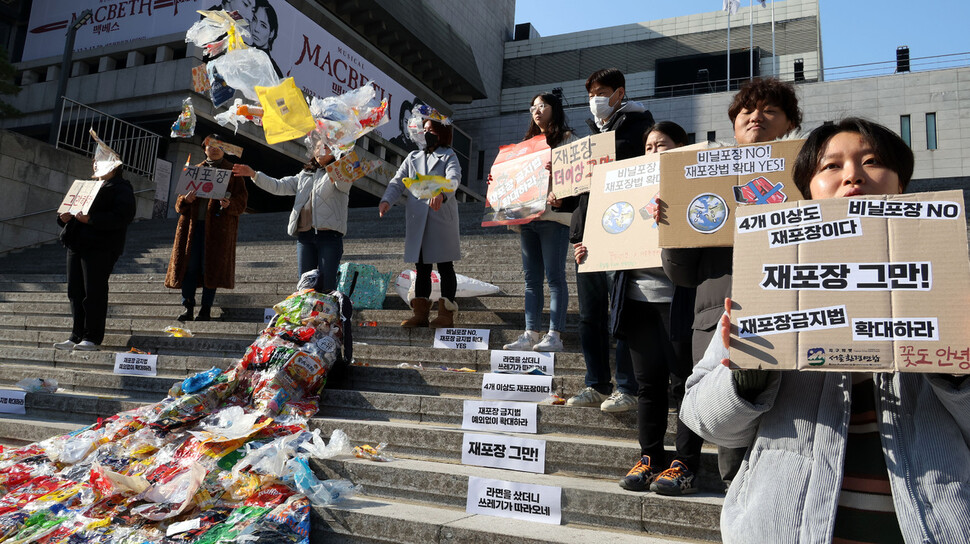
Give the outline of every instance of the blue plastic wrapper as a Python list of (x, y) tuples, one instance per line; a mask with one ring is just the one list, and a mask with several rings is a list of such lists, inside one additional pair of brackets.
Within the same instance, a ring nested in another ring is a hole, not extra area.
[(207, 371), (200, 372), (195, 375), (185, 379), (182, 383), (181, 388), (182, 392), (189, 394), (195, 393), (209, 386), (222, 372), (222, 370), (216, 367), (214, 367)]

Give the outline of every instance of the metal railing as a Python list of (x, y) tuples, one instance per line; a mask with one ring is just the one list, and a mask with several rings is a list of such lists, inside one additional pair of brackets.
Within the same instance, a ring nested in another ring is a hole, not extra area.
[(153, 178), (161, 136), (140, 127), (68, 98), (64, 96), (61, 118), (56, 147), (70, 150), (93, 158), (96, 144), (89, 134), (89, 129), (93, 128), (100, 139), (117, 152), (123, 161), (125, 170), (137, 175), (143, 176), (150, 180)]

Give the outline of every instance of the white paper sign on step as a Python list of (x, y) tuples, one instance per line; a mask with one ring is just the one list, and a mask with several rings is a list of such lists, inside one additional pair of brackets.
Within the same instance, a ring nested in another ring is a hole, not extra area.
[(537, 433), (537, 404), (524, 402), (505, 402), (465, 400), (463, 408), (463, 417), (462, 428), (468, 430), (532, 433)]
[(148, 376), (157, 376), (157, 355), (132, 353), (128, 353), (116, 353), (114, 374)]
[(470, 514), (478, 514), (524, 520), (557, 525), (561, 524), (561, 504), (562, 490), (558, 487), (546, 486), (473, 477), (469, 477), (466, 505), (466, 512)]
[(544, 470), (545, 440), (523, 438), (507, 435), (493, 435), (465, 433), (463, 437), (462, 464), (505, 469), (542, 474)]
[(436, 328), (433, 348), (473, 350), (489, 350), (488, 346), (490, 333), (490, 329)]
[(552, 393), (552, 376), (537, 376), (518, 374), (507, 374), (487, 373), (483, 375), (482, 392), (482, 398), (486, 400), (506, 400), (532, 402), (538, 402), (546, 399)]
[(25, 414), (25, 391), (0, 389), (0, 413), (15, 414)]
[(491, 371), (503, 373), (534, 373), (536, 368), (544, 375), (554, 375), (554, 361), (555, 353), (549, 352), (492, 350), (490, 355)]

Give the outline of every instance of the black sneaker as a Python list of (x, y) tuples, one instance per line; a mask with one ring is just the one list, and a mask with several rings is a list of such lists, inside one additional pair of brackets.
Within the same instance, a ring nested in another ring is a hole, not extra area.
[(647, 491), (659, 472), (654, 470), (651, 466), (651, 461), (649, 456), (644, 455), (619, 483), (622, 488), (633, 491)]
[(682, 462), (676, 460), (672, 462), (671, 467), (658, 475), (650, 486), (650, 490), (662, 495), (671, 495), (676, 496), (695, 493), (699, 490), (696, 485), (694, 473), (687, 468)]

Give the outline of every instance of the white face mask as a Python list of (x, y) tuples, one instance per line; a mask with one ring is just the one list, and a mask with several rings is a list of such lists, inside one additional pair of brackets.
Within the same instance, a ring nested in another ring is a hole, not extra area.
[(595, 96), (590, 98), (589, 101), (590, 111), (597, 120), (604, 120), (612, 114), (614, 109), (609, 103), (610, 100), (616, 92), (616, 91), (608, 97), (603, 97)]

